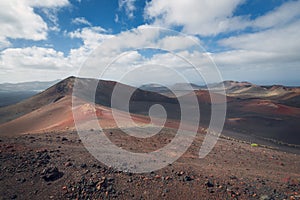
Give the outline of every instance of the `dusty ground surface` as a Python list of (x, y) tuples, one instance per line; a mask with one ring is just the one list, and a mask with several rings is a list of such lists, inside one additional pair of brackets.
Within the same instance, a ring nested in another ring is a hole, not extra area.
[[(76, 132), (67, 131), (63, 132), (52, 132), (11, 137), (0, 136), (0, 199), (7, 199), (300, 199), (300, 155), (288, 153), (261, 147), (252, 147), (248, 144), (224, 139), (220, 139), (210, 154), (203, 159), (198, 158), (199, 149), (203, 140), (203, 135), (199, 133), (193, 143), (185, 154), (175, 162), (160, 170), (149, 173), (135, 174), (117, 171), (104, 165), (93, 157), (83, 146)], [(165, 129), (161, 136), (142, 141), (134, 140), (126, 136), (116, 129), (106, 130), (107, 136), (117, 145), (134, 152), (150, 151), (163, 146), (171, 140), (174, 129)]]

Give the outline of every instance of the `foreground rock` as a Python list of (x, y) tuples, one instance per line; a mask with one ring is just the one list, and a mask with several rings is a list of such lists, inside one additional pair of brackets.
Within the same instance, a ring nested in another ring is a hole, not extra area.
[[(203, 139), (202, 134), (198, 135), (196, 140), (186, 153), (177, 161), (160, 170), (142, 174), (123, 172), (107, 167), (90, 155), (82, 145), (77, 135), (67, 132), (53, 133), (33, 135), (26, 135), (16, 138), (0, 137), (0, 199), (298, 199), (300, 194), (300, 156), (296, 155), (259, 147), (254, 148), (247, 144), (220, 139), (211, 153), (205, 158), (200, 160), (197, 155)], [(118, 144), (122, 143), (123, 148), (138, 150), (135, 143), (119, 134), (117, 130), (109, 130), (115, 134), (108, 134), (111, 140)], [(165, 140), (153, 138), (153, 141), (145, 142), (142, 147), (152, 149), (154, 144)], [(67, 142), (62, 143), (61, 138), (68, 138)], [(171, 134), (173, 130), (168, 130), (165, 134)]]
[(44, 169), (41, 173), (41, 178), (48, 182), (49, 181), (54, 181), (62, 177), (63, 176), (63, 172), (60, 172), (57, 167), (48, 167)]

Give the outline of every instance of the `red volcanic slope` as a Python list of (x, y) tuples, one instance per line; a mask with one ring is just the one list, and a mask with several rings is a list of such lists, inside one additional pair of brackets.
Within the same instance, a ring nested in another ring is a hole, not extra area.
[(242, 112), (248, 113), (247, 112), (264, 114), (273, 115), (279, 115), (296, 116), (300, 117), (300, 108), (297, 108), (280, 104), (272, 101), (271, 100), (267, 100), (253, 99), (255, 100), (250, 100), (245, 103), (246, 102), (241, 102), (235, 105), (240, 107), (238, 109)]
[[(0, 134), (10, 136), (29, 133), (31, 134), (45, 132), (56, 131), (71, 130), (75, 129), (74, 118), (73, 118), (71, 97), (72, 96), (68, 95), (57, 101), (44, 106), (38, 109), (33, 111), (13, 120), (0, 125)], [(97, 117), (96, 121), (100, 124), (103, 129), (110, 128), (114, 128), (119, 127), (114, 120), (114, 117), (112, 113), (112, 109), (104, 106), (96, 105), (95, 106), (88, 102), (78, 99), (77, 100), (77, 107), (74, 107), (74, 111), (80, 114), (77, 119), (80, 125), (86, 126), (87, 129), (94, 128), (90, 126), (90, 121), (95, 119), (93, 117), (95, 113)], [(137, 126), (142, 126), (149, 125), (150, 121), (150, 118), (142, 115), (130, 114), (131, 118)], [(118, 117), (120, 126), (124, 127), (132, 126), (130, 125), (128, 116), (125, 112), (116, 110), (114, 112)], [(173, 120), (167, 120), (166, 127), (174, 128), (178, 126), (177, 122)]]

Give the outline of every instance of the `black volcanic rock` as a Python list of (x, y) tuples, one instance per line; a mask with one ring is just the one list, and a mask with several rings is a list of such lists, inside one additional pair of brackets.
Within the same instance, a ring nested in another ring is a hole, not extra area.
[(63, 175), (63, 173), (59, 171), (57, 167), (47, 167), (49, 168), (45, 168), (41, 173), (41, 178), (45, 180), (46, 182), (53, 181), (54, 181), (62, 177)]

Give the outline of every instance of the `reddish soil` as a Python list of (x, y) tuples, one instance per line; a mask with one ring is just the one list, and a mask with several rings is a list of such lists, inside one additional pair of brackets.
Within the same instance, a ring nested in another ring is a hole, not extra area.
[(241, 111), (248, 112), (252, 112), (264, 114), (277, 115), (296, 116), (300, 117), (300, 108), (297, 108), (288, 106), (273, 102), (269, 100), (260, 100), (256, 99), (240, 105), (242, 109), (241, 110)]
[[(15, 137), (5, 137), (1, 136), (0, 141), (0, 185), (1, 183), (0, 194), (1, 199), (300, 199), (300, 155), (291, 154), (261, 147), (252, 147), (248, 144), (230, 140), (220, 139), (210, 154), (203, 159), (199, 159), (198, 154), (204, 135), (199, 133), (187, 152), (177, 161), (160, 170), (151, 173), (135, 174), (117, 171), (104, 165), (93, 157), (83, 146), (75, 132), (67, 131), (65, 132), (53, 132)], [(143, 142), (124, 136), (119, 129), (107, 129), (106, 134), (116, 145), (134, 152), (142, 152), (146, 150), (153, 150), (168, 143), (169, 139), (174, 133), (175, 129), (164, 129), (160, 137), (153, 137)]]

